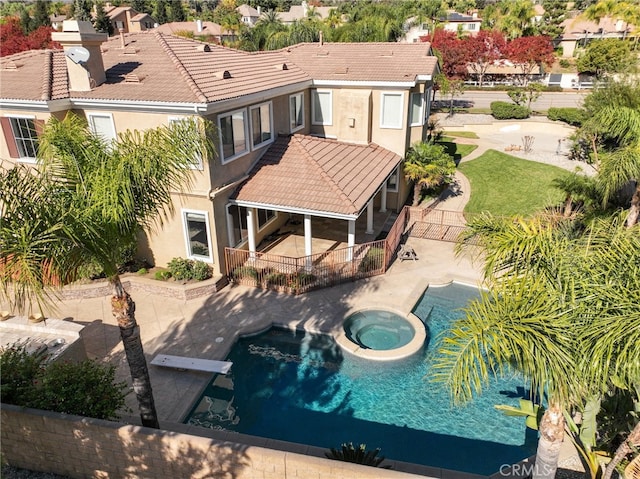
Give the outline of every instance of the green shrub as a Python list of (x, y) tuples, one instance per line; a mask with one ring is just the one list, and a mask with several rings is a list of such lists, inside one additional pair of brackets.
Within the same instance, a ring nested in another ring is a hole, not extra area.
[(544, 91), (551, 92), (562, 92), (563, 90), (563, 88), (559, 85), (550, 85), (545, 87)]
[(144, 275), (148, 273), (148, 269), (146, 268), (140, 268), (137, 272), (138, 275)]
[(359, 272), (364, 272), (380, 268), (382, 265), (384, 258), (384, 249), (381, 248), (371, 247), (367, 252), (365, 256), (362, 260), (358, 268)]
[(380, 447), (372, 451), (366, 451), (366, 444), (360, 444), (357, 449), (353, 445), (353, 443), (345, 444), (343, 443), (340, 450), (332, 447), (329, 452), (325, 453), (325, 456), (330, 459), (370, 466), (375, 467), (379, 467), (387, 469), (391, 469), (391, 466), (379, 466), (385, 460), (384, 456), (376, 457), (380, 451)]
[(173, 278), (179, 281), (192, 279), (193, 275), (193, 261), (187, 259), (176, 257), (171, 260), (168, 264), (167, 267)]
[(578, 108), (572, 107), (560, 108), (556, 107), (552, 107), (548, 109), (547, 115), (549, 119), (554, 120), (562, 121), (569, 124), (573, 126), (581, 126), (586, 118), (586, 114), (585, 110)]
[(192, 275), (191, 279), (199, 281), (203, 281), (208, 279), (212, 277), (212, 271), (210, 266), (206, 263), (202, 261), (194, 261), (192, 268)]
[(258, 272), (255, 267), (247, 266), (239, 266), (232, 271), (232, 276), (235, 281), (239, 281), (246, 278), (251, 278), (257, 280), (258, 276)]
[(287, 284), (287, 275), (283, 273), (279, 272), (273, 272), (264, 276), (264, 281), (267, 286), (282, 286)]
[(166, 270), (157, 270), (154, 275), (154, 279), (161, 281), (165, 281), (171, 278), (171, 276), (172, 276), (170, 272)]
[(559, 62), (560, 67), (564, 68), (568, 68), (571, 67), (571, 63), (569, 60), (565, 59), (560, 59)]
[(490, 108), (491, 107), (492, 116), (497, 119), (524, 119), (530, 117), (530, 111), (527, 107), (521, 106), (511, 103), (499, 101), (491, 102)]
[(115, 382), (115, 366), (101, 364), (95, 361), (84, 361), (79, 363), (63, 362), (45, 364), (46, 354), (36, 355), (27, 354), (24, 344), (17, 343), (0, 350), (0, 365), (2, 372), (0, 380), (0, 389), (3, 402), (19, 406), (35, 408), (102, 419), (114, 419), (118, 417), (118, 412), (125, 409), (125, 392), (128, 388), (126, 382)]

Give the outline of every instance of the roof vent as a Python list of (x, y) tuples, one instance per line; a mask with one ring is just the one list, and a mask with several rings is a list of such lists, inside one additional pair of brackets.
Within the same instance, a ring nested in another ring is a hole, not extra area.
[(127, 55), (134, 55), (138, 53), (138, 49), (134, 47), (129, 47), (124, 50), (124, 54)]
[(348, 72), (348, 67), (344, 66), (340, 66), (342, 67), (337, 67), (334, 73), (339, 74), (347, 74)]
[(10, 60), (9, 61), (5, 61), (1, 63), (0, 64), (0, 69), (3, 70), (17, 70), (18, 66), (14, 61)]
[(124, 79), (125, 83), (141, 83), (144, 78), (144, 76), (135, 74), (136, 73), (129, 73), (124, 75)]
[(209, 52), (211, 51), (211, 47), (207, 44), (201, 44), (196, 47), (197, 51), (204, 52)]
[(286, 63), (281, 64), (275, 65), (275, 69), (277, 70), (281, 70), (285, 71), (288, 70), (288, 67)]
[(327, 51), (320, 51), (315, 55), (318, 56), (329, 56), (329, 52)]
[(381, 54), (380, 56), (383, 57), (391, 57), (393, 56), (393, 52), (392, 50)]
[(216, 72), (214, 73), (214, 77), (218, 79), (228, 79), (232, 78), (232, 77), (231, 73), (227, 70), (223, 70), (225, 71)]

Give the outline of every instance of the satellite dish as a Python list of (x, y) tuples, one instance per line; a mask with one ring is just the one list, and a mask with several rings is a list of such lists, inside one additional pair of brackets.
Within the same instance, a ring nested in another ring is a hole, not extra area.
[(72, 47), (65, 51), (65, 55), (75, 63), (82, 65), (86, 64), (90, 56), (90, 52), (86, 48), (82, 47)]

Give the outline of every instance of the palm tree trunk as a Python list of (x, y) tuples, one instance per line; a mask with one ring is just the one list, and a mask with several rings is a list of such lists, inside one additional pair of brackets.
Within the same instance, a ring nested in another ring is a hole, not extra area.
[(147, 427), (159, 429), (159, 426), (146, 359), (144, 355), (140, 334), (140, 330), (135, 318), (135, 304), (128, 293), (124, 289), (118, 275), (109, 279), (115, 291), (111, 299), (112, 313), (118, 323), (125, 352), (132, 379), (133, 387), (139, 406), (142, 425)]
[(539, 428), (540, 437), (538, 443), (535, 465), (531, 479), (553, 479), (556, 473), (560, 449), (564, 436), (565, 423), (562, 410), (558, 404), (552, 404), (545, 412), (541, 420)]
[(638, 422), (630, 433), (625, 441), (618, 447), (614, 456), (608, 464), (602, 477), (602, 479), (611, 479), (612, 474), (617, 466), (632, 450), (630, 444), (636, 446), (640, 445), (640, 422)]
[(636, 181), (636, 189), (632, 197), (631, 202), (629, 213), (627, 217), (626, 224), (627, 227), (630, 228), (636, 224), (640, 215), (640, 181)]
[(411, 206), (418, 206), (420, 201), (420, 197), (422, 188), (422, 185), (416, 181), (414, 185), (413, 205)]

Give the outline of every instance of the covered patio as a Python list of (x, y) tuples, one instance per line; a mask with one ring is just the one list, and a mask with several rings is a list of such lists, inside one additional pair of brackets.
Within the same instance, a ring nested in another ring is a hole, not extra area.
[[(387, 208), (388, 181), (398, 170), (402, 157), (375, 144), (361, 145), (302, 135), (280, 136), (252, 170), (248, 178), (231, 197), (230, 203), (246, 209), (247, 244), (249, 253), (263, 252), (294, 257), (306, 256), (341, 248), (353, 248), (356, 244), (370, 242), (380, 237), (382, 231), (388, 231), (397, 216)], [(289, 217), (277, 231), (258, 240), (256, 228), (257, 210), (275, 211)]]

